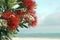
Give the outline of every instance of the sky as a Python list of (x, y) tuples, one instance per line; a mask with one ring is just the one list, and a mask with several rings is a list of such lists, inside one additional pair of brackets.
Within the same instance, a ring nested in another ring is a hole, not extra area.
[(37, 19), (38, 21), (37, 26), (33, 28), (31, 27), (27, 29), (25, 28), (20, 28), (20, 32), (18, 33), (60, 33), (60, 0), (35, 0), (37, 5), (35, 10), (36, 10)]

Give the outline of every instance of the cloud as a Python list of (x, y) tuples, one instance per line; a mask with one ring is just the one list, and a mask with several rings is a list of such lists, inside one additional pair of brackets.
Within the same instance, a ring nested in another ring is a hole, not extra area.
[(54, 25), (60, 25), (60, 13), (55, 13), (53, 14), (52, 14), (48, 16), (42, 21), (41, 25), (51, 26)]

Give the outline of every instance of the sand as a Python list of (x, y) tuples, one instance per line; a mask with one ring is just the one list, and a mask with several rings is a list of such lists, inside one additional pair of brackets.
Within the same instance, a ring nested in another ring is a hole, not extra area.
[(60, 40), (60, 38), (13, 38), (13, 40)]

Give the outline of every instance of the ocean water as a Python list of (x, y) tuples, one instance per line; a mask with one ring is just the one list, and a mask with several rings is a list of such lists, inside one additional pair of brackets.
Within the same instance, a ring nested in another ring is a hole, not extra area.
[(21, 35), (21, 33), (15, 36), (20, 37), (24, 38), (27, 37), (31, 37), (42, 38), (60, 38), (60, 33), (22, 33)]

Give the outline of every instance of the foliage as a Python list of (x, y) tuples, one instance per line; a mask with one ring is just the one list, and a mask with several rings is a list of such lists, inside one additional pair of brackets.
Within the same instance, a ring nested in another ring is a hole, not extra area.
[(14, 34), (18, 34), (16, 33), (19, 32), (19, 28), (18, 30), (19, 27), (24, 28), (24, 27), (27, 28), (32, 26), (32, 27), (36, 26), (37, 22), (37, 20), (34, 9), (36, 5), (35, 1), (31, 0), (0, 0), (0, 40), (13, 40), (9, 37), (16, 35)]

